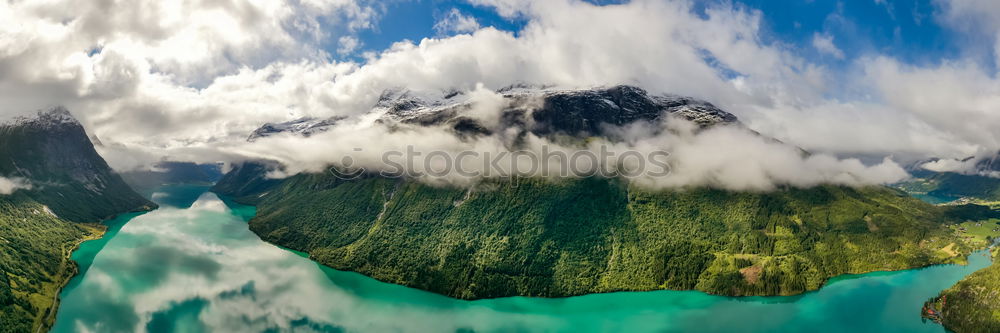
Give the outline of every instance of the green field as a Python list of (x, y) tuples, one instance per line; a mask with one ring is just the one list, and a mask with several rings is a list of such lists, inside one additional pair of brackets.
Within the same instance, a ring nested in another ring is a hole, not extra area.
[(1000, 238), (1000, 219), (991, 219), (987, 220), (974, 222), (973, 221), (965, 222), (951, 226), (952, 229), (955, 230), (956, 234), (964, 238), (973, 243), (975, 247), (985, 247), (991, 244), (992, 240)]

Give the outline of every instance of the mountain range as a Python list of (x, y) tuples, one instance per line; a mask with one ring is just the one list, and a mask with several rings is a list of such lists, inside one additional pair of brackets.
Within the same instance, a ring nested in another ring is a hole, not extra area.
[[(54, 108), (0, 126), (0, 176), (23, 185), (0, 197), (0, 269), (0, 326), (10, 331), (36, 331), (52, 324), (59, 289), (77, 270), (69, 255), (81, 241), (101, 236), (104, 226), (95, 223), (121, 213), (145, 211), (157, 207), (131, 188), (148, 189), (171, 183), (214, 183), (213, 191), (242, 203), (256, 205), (258, 214), (248, 224), (265, 241), (308, 253), (310, 258), (333, 268), (358, 272), (377, 279), (465, 299), (522, 296), (559, 297), (601, 292), (657, 290), (697, 290), (720, 295), (791, 295), (817, 289), (831, 277), (843, 274), (911, 268), (960, 261), (975, 248), (951, 230), (952, 223), (998, 217), (989, 207), (970, 205), (935, 206), (913, 198), (900, 190), (882, 186), (853, 187), (824, 185), (808, 188), (783, 187), (771, 192), (742, 192), (702, 187), (653, 190), (617, 178), (589, 177), (554, 180), (523, 177), (485, 179), (472, 186), (432, 186), (415, 179), (383, 177), (373, 173), (347, 181), (329, 173), (304, 173), (277, 180), (268, 174), (286, 166), (266, 160), (239, 162), (222, 175), (220, 166), (164, 161), (152, 170), (116, 174), (98, 154), (82, 125), (64, 108)], [(376, 125), (394, 129), (410, 126), (442, 128), (459, 139), (504, 134), (515, 147), (528, 134), (571, 144), (598, 138), (617, 140), (614, 128), (679, 116), (702, 129), (725, 125), (749, 132), (736, 117), (704, 101), (678, 96), (656, 96), (631, 86), (578, 90), (558, 90), (541, 87), (513, 86), (496, 91), (502, 98), (500, 122), (484, 121), (460, 92), (429, 96), (402, 90), (388, 90), (371, 109)], [(266, 124), (246, 138), (252, 143), (276, 135), (316, 136), (340, 124), (346, 118), (308, 118), (285, 123)], [(983, 286), (984, 273), (951, 291), (980, 304), (989, 294), (963, 292)]]

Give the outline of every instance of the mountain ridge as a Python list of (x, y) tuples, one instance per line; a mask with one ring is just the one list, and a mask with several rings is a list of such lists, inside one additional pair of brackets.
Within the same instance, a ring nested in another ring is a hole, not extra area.
[(11, 123), (0, 124), (0, 176), (24, 178), (32, 183), (34, 190), (28, 193), (32, 198), (50, 207), (56, 214), (69, 220), (80, 222), (98, 222), (122, 212), (154, 209), (155, 205), (133, 191), (96, 151), (85, 129), (65, 108), (55, 107), (32, 118), (23, 117)]
[[(485, 135), (515, 130), (514, 138), (519, 138), (529, 133), (555, 140), (567, 137), (580, 138), (615, 135), (605, 129), (643, 122), (656, 122), (667, 116), (676, 116), (692, 122), (703, 128), (719, 125), (741, 125), (736, 116), (722, 110), (707, 102), (692, 98), (673, 95), (651, 95), (642, 88), (624, 85), (586, 89), (559, 89), (521, 84), (509, 86), (495, 91), (505, 99), (505, 105), (501, 107), (500, 123), (490, 126), (467, 114), (471, 106), (466, 92), (446, 91), (439, 95), (415, 94), (405, 89), (392, 89), (384, 91), (369, 113), (376, 116), (375, 123), (393, 128), (401, 124), (412, 126), (443, 126), (452, 133), (461, 137)], [(265, 187), (275, 185), (280, 180), (273, 180), (266, 175), (283, 167), (276, 161), (253, 160), (234, 163), (231, 170), (215, 185), (215, 189), (234, 197), (248, 199), (262, 194)], [(342, 117), (322, 118), (305, 117), (286, 122), (264, 124), (247, 137), (248, 143), (276, 135), (297, 135), (305, 137), (324, 132), (346, 119)]]

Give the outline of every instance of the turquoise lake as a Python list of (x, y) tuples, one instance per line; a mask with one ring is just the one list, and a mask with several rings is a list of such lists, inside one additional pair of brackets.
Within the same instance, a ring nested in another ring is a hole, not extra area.
[(516, 297), (490, 300), (464, 301), (377, 281), (354, 273), (338, 271), (321, 266), (294, 252), (266, 243), (250, 232), (245, 221), (254, 215), (254, 208), (228, 203), (199, 186), (168, 186), (151, 195), (163, 207), (150, 213), (125, 215), (105, 223), (110, 227), (104, 238), (84, 243), (73, 255), (82, 272), (63, 289), (54, 332), (521, 332), (943, 332), (943, 327), (919, 318), (922, 303), (967, 275), (991, 264), (984, 250), (970, 256), (970, 265), (946, 265), (896, 272), (884, 272), (837, 277), (819, 291), (791, 297), (719, 297), (693, 291), (626, 292), (554, 299)]

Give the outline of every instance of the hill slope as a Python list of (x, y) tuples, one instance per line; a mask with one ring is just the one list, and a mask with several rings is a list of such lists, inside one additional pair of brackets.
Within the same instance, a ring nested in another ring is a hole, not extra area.
[[(265, 174), (281, 165), (250, 162), (232, 169), (213, 190), (258, 207), (258, 216), (249, 222), (251, 229), (269, 242), (310, 253), (312, 258), (334, 268), (355, 271), (383, 280), (468, 299), (517, 295), (564, 296), (624, 290), (695, 289), (722, 295), (787, 295), (817, 289), (832, 275), (911, 268), (957, 260), (957, 254), (940, 250), (950, 245), (959, 253), (970, 252), (943, 224), (949, 217), (944, 210), (885, 187), (853, 188), (826, 186), (809, 189), (785, 189), (769, 193), (738, 193), (701, 188), (670, 191), (648, 191), (615, 179), (591, 178), (554, 181), (518, 178), (489, 180), (471, 189), (431, 187), (414, 181), (371, 177), (347, 182), (324, 174), (303, 174), (282, 180), (268, 179)], [(504, 132), (527, 131), (539, 136), (584, 138), (605, 135), (608, 127), (655, 120), (668, 114), (685, 118), (701, 126), (740, 126), (735, 117), (705, 102), (674, 96), (656, 97), (634, 87), (623, 86), (597, 90), (533, 92), (523, 87), (500, 91), (510, 104), (503, 110)], [(487, 135), (495, 130), (465, 116), (468, 106), (448, 99), (426, 99), (390, 91), (374, 107), (384, 125), (444, 126), (459, 136)], [(530, 112), (516, 101), (541, 97)], [(312, 133), (323, 129), (309, 126)]]
[(55, 298), (59, 290), (76, 272), (76, 265), (68, 259), (70, 254), (82, 240), (98, 237), (104, 232), (100, 225), (74, 223), (59, 219), (47, 212), (45, 206), (34, 201), (22, 192), (11, 196), (0, 196), (0, 271), (0, 313), (0, 332), (35, 332), (37, 328), (50, 326), (53, 322), (57, 302)]
[(994, 250), (994, 264), (970, 275), (942, 293), (938, 297), (928, 302), (941, 310), (939, 319), (944, 326), (955, 332), (1000, 332), (1000, 265), (996, 264), (997, 255)]
[(952, 260), (952, 256), (939, 250), (955, 242), (948, 229), (937, 223), (944, 219), (941, 210), (892, 190), (876, 187), (860, 189), (829, 187), (755, 194), (707, 190), (648, 192), (614, 180), (590, 179), (554, 183), (525, 179), (491, 182), (473, 190), (435, 188), (413, 182), (374, 178), (346, 182), (322, 175), (300, 175), (290, 179), (259, 201), (258, 216), (249, 222), (251, 229), (267, 241), (309, 253), (313, 259), (331, 267), (363, 273), (378, 279), (468, 299), (521, 295), (564, 296), (625, 290), (694, 289), (722, 295), (789, 295), (819, 288), (827, 278), (842, 274), (918, 267)]
[[(923, 315), (938, 321), (950, 330), (956, 332), (1000, 332), (1000, 264), (996, 264), (998, 249), (993, 249), (994, 264), (970, 275), (927, 302)], [(995, 208), (1000, 197), (1000, 179), (977, 175), (965, 175), (954, 173), (941, 173), (923, 172), (919, 180), (901, 185), (905, 188), (935, 196), (955, 199), (960, 198), (969, 199), (974, 202), (984, 202)], [(971, 235), (967, 232), (961, 234), (970, 238), (976, 238), (981, 245), (1000, 237), (1000, 220), (993, 219), (971, 225), (966, 224), (963, 228), (978, 228), (981, 234)], [(990, 169), (995, 171), (996, 158), (987, 161)], [(934, 312), (927, 311), (931, 308)], [(985, 233), (987, 238), (983, 239)]]

